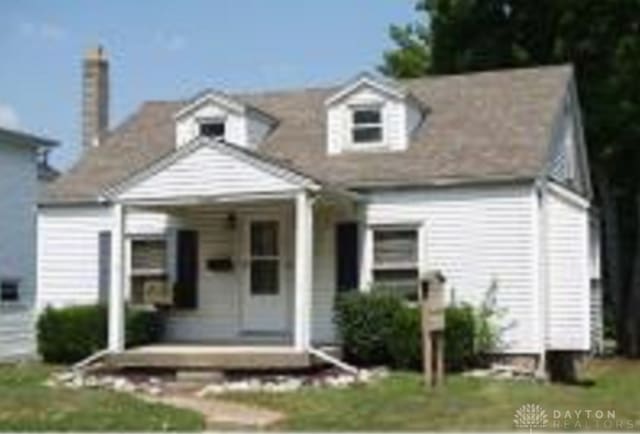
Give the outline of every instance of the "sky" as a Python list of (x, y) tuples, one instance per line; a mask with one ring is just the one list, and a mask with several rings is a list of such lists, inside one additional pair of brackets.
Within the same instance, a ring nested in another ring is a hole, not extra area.
[(74, 0), (62, 1), (42, 0), (0, 1), (0, 49), (3, 59), (0, 69), (0, 126), (23, 130), (56, 139), (62, 144), (52, 155), (52, 164), (63, 169), (68, 168), (79, 155), (80, 143), (81, 60), (88, 48), (102, 43), (110, 62), (110, 127), (116, 126), (146, 100), (187, 99), (206, 87), (229, 92), (315, 86), (345, 81), (362, 71), (373, 70), (380, 64), (383, 51), (393, 46), (388, 35), (389, 25), (407, 23), (416, 19), (413, 0), (191, 0), (176, 1)]

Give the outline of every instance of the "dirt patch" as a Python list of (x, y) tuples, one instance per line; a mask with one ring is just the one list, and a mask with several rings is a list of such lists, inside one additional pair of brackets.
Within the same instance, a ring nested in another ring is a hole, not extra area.
[(144, 400), (151, 402), (160, 403), (176, 407), (195, 411), (203, 415), (205, 419), (206, 428), (215, 428), (224, 425), (233, 425), (238, 427), (257, 428), (264, 428), (279, 422), (283, 420), (286, 416), (282, 413), (250, 405), (226, 401), (218, 399), (199, 398), (191, 396), (177, 395), (151, 396), (147, 395), (138, 395)]

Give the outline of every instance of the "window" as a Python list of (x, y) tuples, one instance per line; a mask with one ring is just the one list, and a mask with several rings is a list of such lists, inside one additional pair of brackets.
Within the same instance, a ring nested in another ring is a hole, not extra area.
[(5, 279), (0, 282), (0, 302), (19, 302), (19, 279)]
[(279, 225), (277, 221), (253, 221), (250, 227), (250, 251), (251, 255), (250, 268), (251, 295), (277, 295), (279, 292), (279, 268), (280, 264), (279, 251)]
[(132, 272), (135, 274), (161, 274), (166, 272), (166, 241), (163, 239), (138, 239), (132, 241), (131, 256)]
[(355, 108), (352, 112), (352, 139), (353, 143), (376, 143), (382, 141), (382, 120), (381, 109), (378, 107), (370, 107), (366, 108)]
[(139, 238), (131, 240), (131, 302), (134, 304), (147, 304), (148, 300), (146, 287), (148, 287), (150, 282), (162, 285), (166, 283), (167, 273), (167, 244), (165, 238)]
[(375, 286), (379, 289), (399, 294), (415, 300), (417, 296), (419, 274), (418, 259), (418, 228), (387, 227), (374, 229), (373, 238), (374, 245), (373, 260), (373, 278)]
[(214, 138), (224, 138), (225, 134), (225, 124), (224, 120), (208, 120), (206, 121), (202, 121), (199, 125), (200, 131), (200, 135), (207, 137)]

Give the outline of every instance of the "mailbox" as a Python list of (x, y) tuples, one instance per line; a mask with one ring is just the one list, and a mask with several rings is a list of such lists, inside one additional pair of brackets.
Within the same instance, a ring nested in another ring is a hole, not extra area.
[(421, 280), (420, 285), (420, 298), (422, 302), (423, 314), (425, 318), (425, 325), (429, 331), (437, 331), (444, 330), (444, 316), (445, 312), (444, 287), (445, 279), (441, 272), (437, 271), (433, 271), (425, 274)]
[(425, 379), (425, 384), (429, 386), (435, 386), (443, 382), (444, 374), (444, 339), (445, 317), (445, 306), (444, 287), (445, 279), (441, 272), (437, 271), (432, 271), (425, 274), (420, 281), (419, 290), (419, 298), (421, 302), (421, 314), (423, 350), (423, 367)]

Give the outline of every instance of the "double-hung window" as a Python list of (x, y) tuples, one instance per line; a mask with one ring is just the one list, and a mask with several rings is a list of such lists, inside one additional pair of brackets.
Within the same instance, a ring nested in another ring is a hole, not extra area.
[(145, 304), (147, 300), (145, 294), (145, 284), (150, 281), (164, 282), (166, 278), (168, 270), (167, 265), (167, 240), (163, 237), (149, 236), (133, 239), (131, 241), (131, 299), (134, 304)]
[(362, 107), (354, 107), (352, 110), (352, 142), (355, 144), (373, 144), (382, 142), (383, 136), (383, 131), (381, 107), (377, 106), (364, 106)]
[(381, 226), (373, 228), (373, 279), (376, 289), (394, 293), (414, 300), (417, 296), (419, 274), (419, 240), (418, 227), (412, 226)]

